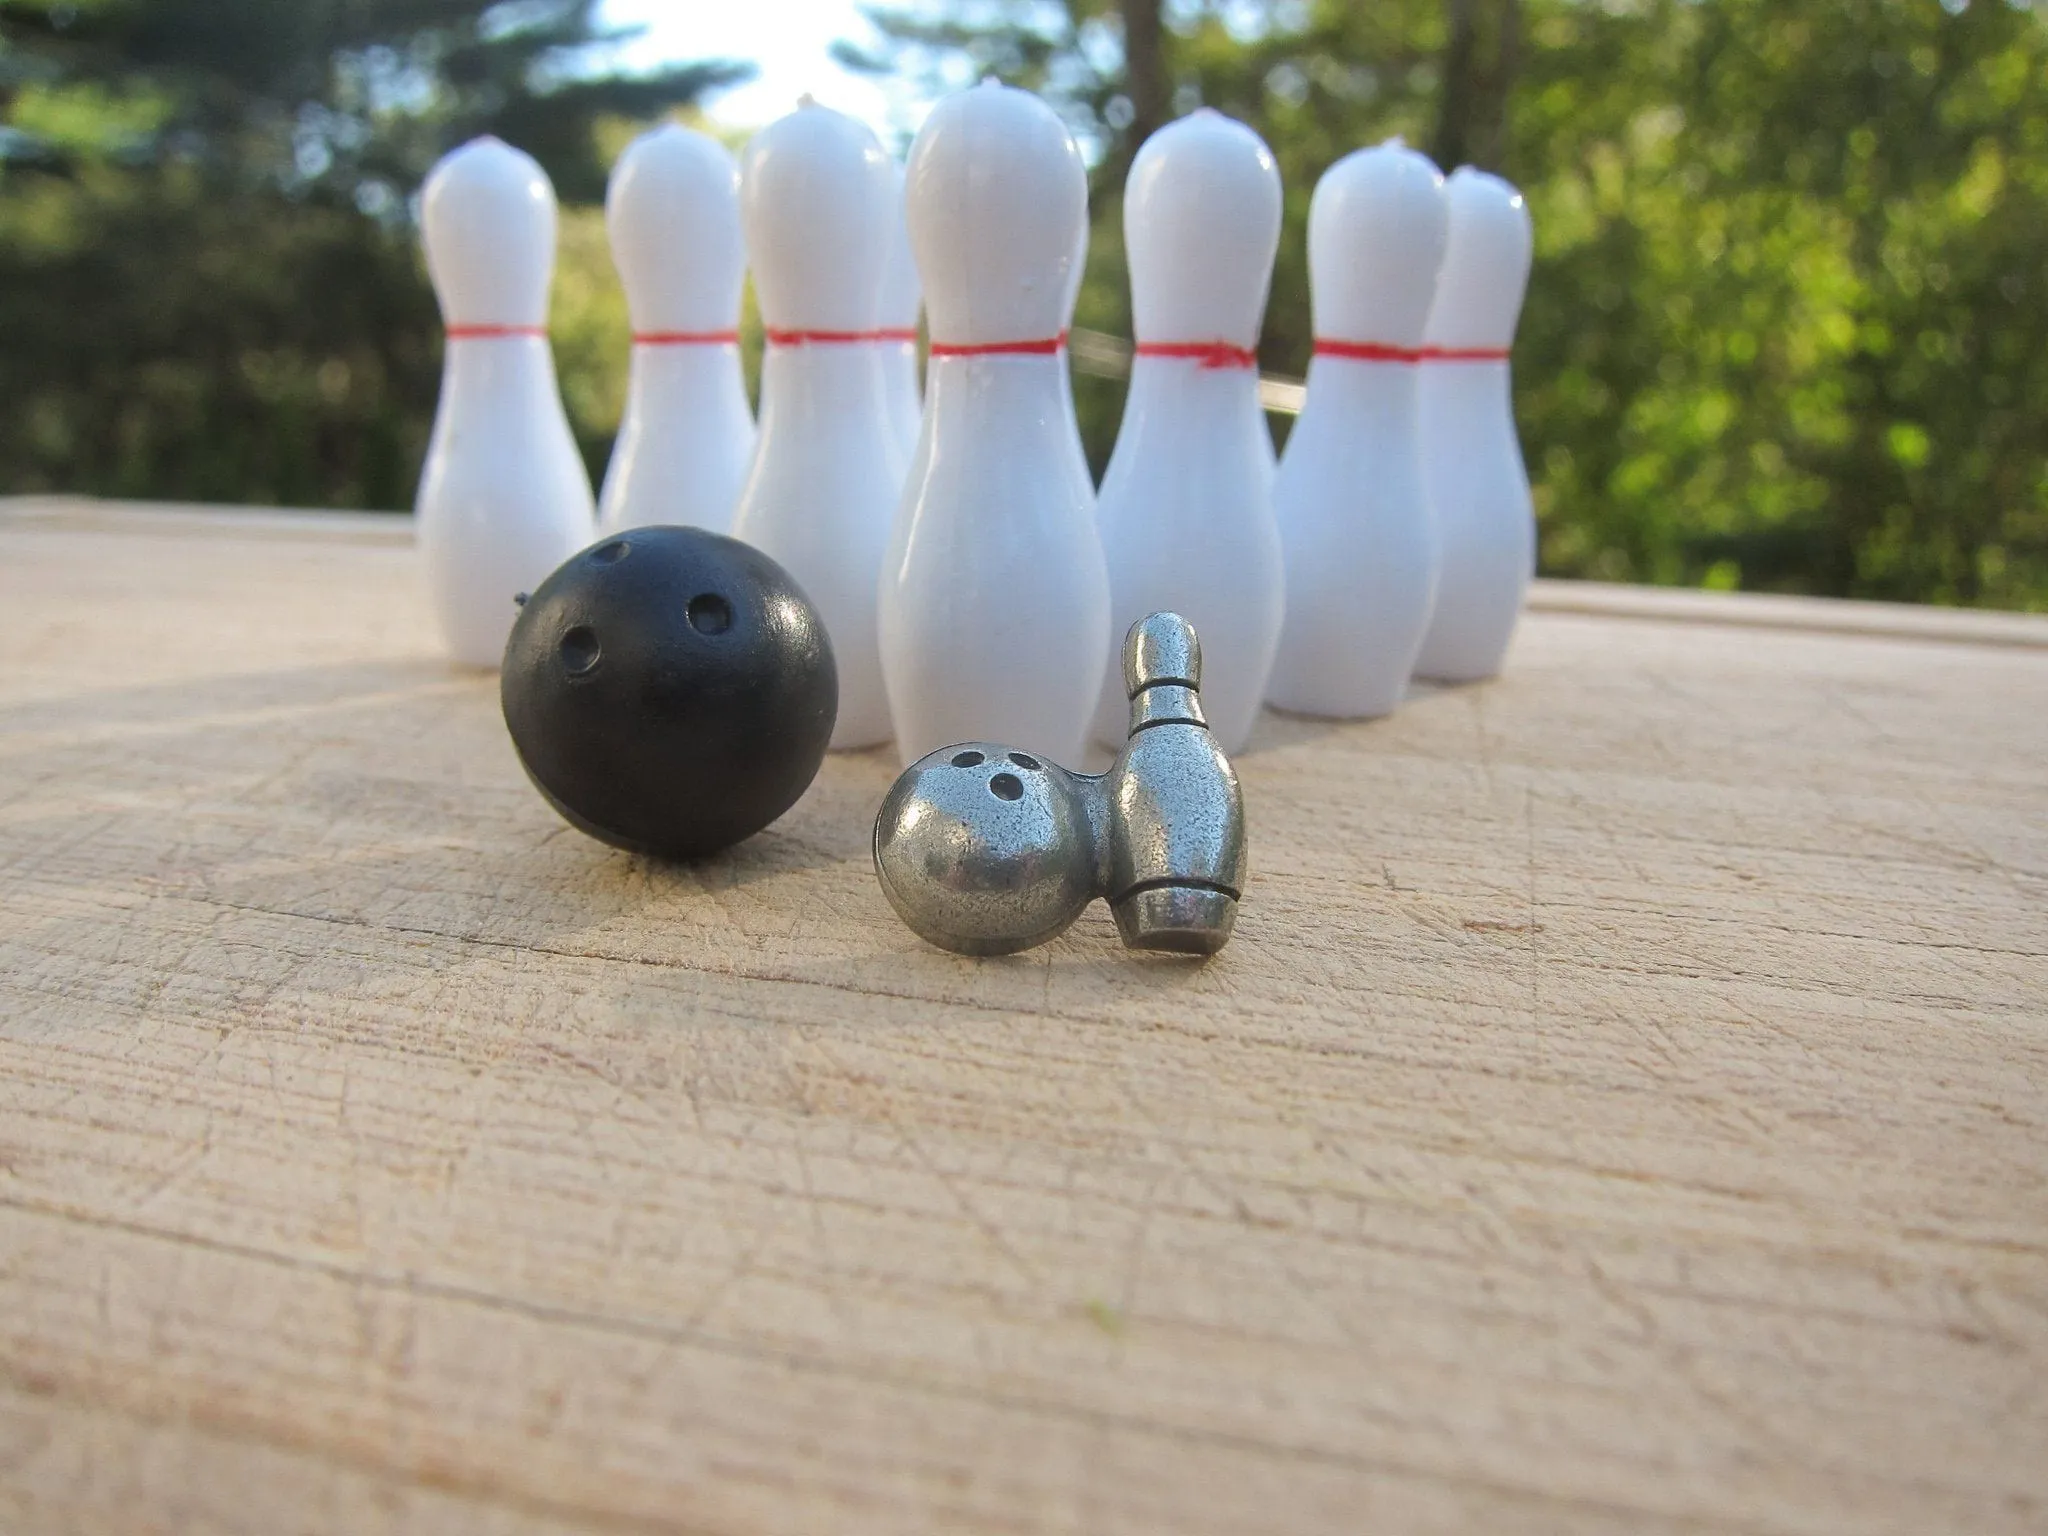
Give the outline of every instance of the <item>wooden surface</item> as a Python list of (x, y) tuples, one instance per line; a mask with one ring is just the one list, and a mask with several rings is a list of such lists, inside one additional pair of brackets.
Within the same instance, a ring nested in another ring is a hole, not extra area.
[(567, 831), (521, 779), (487, 678), (436, 660), (402, 521), (214, 516), (16, 502), (0, 510), (0, 1531), (693, 1532), (2041, 1532), (2048, 1510), (2048, 621), (1542, 587), (1499, 683), (1419, 696), (1390, 721), (1346, 726), (1271, 717), (1242, 761), (1255, 873), (1234, 944), (1208, 966), (1126, 955), (1101, 908), (1040, 952), (977, 963), (923, 948), (888, 912), (864, 851), (889, 759), (841, 757), (777, 828), (698, 868), (651, 866)]

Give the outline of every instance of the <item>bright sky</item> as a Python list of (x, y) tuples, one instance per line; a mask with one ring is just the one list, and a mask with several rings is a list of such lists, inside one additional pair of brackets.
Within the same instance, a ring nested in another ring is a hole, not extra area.
[(878, 81), (846, 71), (829, 56), (832, 43), (841, 40), (871, 48), (877, 37), (860, 13), (858, 0), (608, 0), (603, 15), (613, 23), (646, 25), (648, 33), (626, 56), (632, 65), (717, 58), (749, 59), (759, 70), (752, 82), (721, 94), (706, 103), (710, 117), (732, 128), (754, 128), (786, 113), (806, 91), (824, 104), (865, 120), (890, 144), (905, 139), (919, 127), (928, 104), (900, 81)]

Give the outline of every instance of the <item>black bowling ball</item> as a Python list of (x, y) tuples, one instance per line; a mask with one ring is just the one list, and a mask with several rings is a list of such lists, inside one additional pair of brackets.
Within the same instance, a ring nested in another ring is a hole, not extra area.
[(768, 825), (795, 803), (816, 775), (835, 723), (837, 671), (824, 625), (808, 598), (777, 562), (742, 542), (689, 527), (642, 527), (607, 537), (564, 562), (525, 602), (511, 631), (501, 673), (502, 711), (523, 767), (550, 805), (580, 830), (620, 848), (677, 858), (701, 855), (729, 846)]

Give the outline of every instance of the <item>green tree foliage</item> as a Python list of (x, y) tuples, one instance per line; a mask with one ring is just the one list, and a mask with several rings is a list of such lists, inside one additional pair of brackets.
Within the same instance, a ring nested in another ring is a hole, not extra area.
[[(1537, 267), (1516, 353), (1517, 404), (1551, 573), (2048, 608), (2048, 196), (2048, 0), (1534, 0), (898, 0), (877, 10), (889, 43), (870, 64), (958, 87), (988, 72), (1048, 95), (1096, 165), (1091, 262), (1078, 322), (1128, 333), (1119, 208), (1122, 175), (1146, 122), (1206, 103), (1253, 123), (1274, 147), (1286, 184), (1286, 218), (1261, 356), (1267, 368), (1299, 373), (1310, 354), (1304, 227), (1315, 178), (1343, 152), (1390, 135), (1499, 169), (1527, 190), (1538, 231)], [(0, 388), (0, 488), (384, 507), (409, 502), (436, 391), (440, 343), (406, 202), (438, 152), (488, 130), (537, 153), (568, 203), (554, 320), (565, 393), (592, 467), (600, 469), (619, 406), (626, 324), (595, 211), (607, 162), (627, 131), (738, 72), (709, 65), (623, 79), (593, 0), (0, 0)], [(1083, 376), (1076, 397), (1098, 467), (1115, 439), (1122, 387)]]
[[(2040, 17), (1999, 0), (1980, 0), (1953, 14), (1925, 2), (1785, 6), (1725, 0), (1713, 7), (1666, 3), (1619, 15), (1560, 7), (1537, 13), (1509, 151), (1538, 221), (1540, 262), (1519, 369), (1523, 416), (1547, 516), (1545, 556), (1560, 569), (1638, 579), (1713, 582), (1882, 597), (2048, 607), (2048, 352), (2036, 340), (2048, 329), (2048, 35)], [(1587, 64), (1624, 61), (1654, 87), (1625, 94)]]
[[(1341, 153), (1392, 134), (1498, 168), (1527, 191), (1537, 231), (1537, 264), (1515, 358), (1518, 414), (1537, 492), (1543, 568), (1561, 574), (2048, 609), (2048, 192), (2048, 19), (2014, 0), (1429, 0), (1191, 0), (1164, 6), (1163, 58), (1175, 111), (1206, 103), (1253, 123), (1273, 147), (1286, 183), (1286, 220), (1261, 355), (1267, 367), (1300, 372), (1310, 351), (1304, 225), (1315, 177)], [(1128, 2), (983, 0), (876, 9), (889, 46), (875, 63), (955, 81), (986, 71), (1051, 94), (1098, 159), (1094, 236), (1079, 322), (1121, 332), (1127, 324), (1117, 198), (1132, 116), (1118, 44)], [(1120, 400), (1113, 384), (1083, 382), (1084, 432), (1098, 461), (1113, 440)]]
[[(606, 163), (597, 129), (607, 119), (648, 119), (746, 71), (742, 65), (696, 65), (626, 78), (609, 67), (627, 36), (599, 25), (595, 0), (514, 0), (483, 8), (467, 0), (77, 0), (0, 0), (0, 361), (0, 475), (6, 489), (306, 504), (393, 506), (409, 503), (438, 387), (439, 325), (419, 260), (406, 202), (437, 154), (474, 134), (493, 131), (538, 155), (567, 200), (601, 199)], [(586, 451), (601, 459), (602, 436), (586, 434)]]

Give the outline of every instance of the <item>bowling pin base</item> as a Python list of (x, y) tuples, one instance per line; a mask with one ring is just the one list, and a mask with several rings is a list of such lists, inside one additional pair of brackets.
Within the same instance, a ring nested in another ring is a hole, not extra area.
[(1327, 720), (1371, 720), (1391, 715), (1405, 699), (1405, 688), (1391, 697), (1339, 702), (1321, 701), (1295, 701), (1279, 695), (1269, 695), (1266, 702), (1268, 707), (1284, 713)]
[(1175, 953), (1209, 955), (1218, 952), (1228, 941), (1233, 931), (1238, 902), (1236, 896), (1211, 887), (1166, 885), (1134, 892), (1111, 906), (1125, 947)]
[(1459, 669), (1448, 667), (1437, 668), (1426, 672), (1419, 670), (1416, 675), (1418, 680), (1442, 686), (1461, 686), (1490, 681), (1498, 677), (1502, 668), (1499, 663), (1489, 668), (1481, 669)]
[[(834, 752), (857, 752), (887, 745), (895, 738), (892, 724), (878, 675), (864, 680), (848, 678), (852, 668), (842, 662), (839, 715), (828, 748)], [(860, 635), (856, 631), (851, 637), (856, 648), (860, 645)]]
[(893, 738), (889, 732), (885, 731), (880, 734), (862, 733), (857, 738), (843, 741), (836, 738), (831, 741), (828, 750), (834, 753), (853, 753), (871, 750), (891, 744)]
[(1507, 622), (1477, 622), (1440, 602), (1412, 673), (1417, 678), (1440, 684), (1467, 684), (1496, 678), (1503, 669), (1521, 607), (1519, 591), (1513, 604), (1508, 607)]

